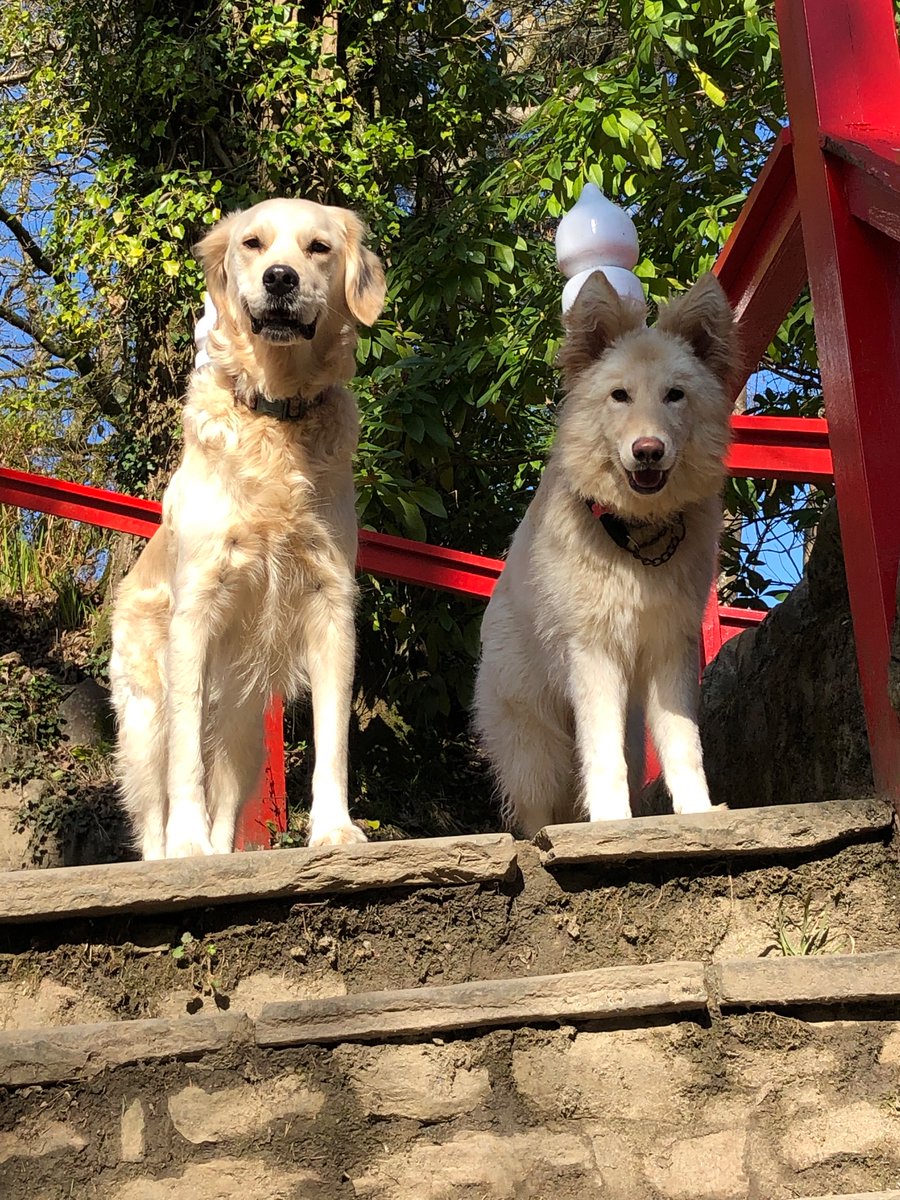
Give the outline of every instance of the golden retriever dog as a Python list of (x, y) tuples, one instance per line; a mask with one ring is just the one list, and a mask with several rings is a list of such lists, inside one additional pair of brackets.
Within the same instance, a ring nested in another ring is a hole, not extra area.
[(363, 227), (354, 213), (297, 199), (277, 199), (229, 216), (213, 227), (196, 248), (219, 319), (209, 338), (209, 365), (194, 371), (187, 388), (182, 459), (163, 497), (163, 522), (119, 590), (114, 612), (110, 673), (118, 726), (117, 753), (122, 792), (144, 860), (231, 852), (237, 814), (260, 780), (263, 757), (263, 713), (270, 696), (311, 690), (315, 746), (310, 844), (336, 844), (366, 840), (347, 814), (347, 743), (354, 657), (354, 575), (357, 541), (352, 466), (358, 435), (357, 405), (344, 384), (354, 375), (357, 323), (373, 324), (383, 308), (385, 288), (382, 264), (362, 243)]
[(710, 807), (697, 724), (699, 630), (716, 563), (736, 349), (733, 313), (717, 280), (709, 274), (661, 311), (655, 327), (646, 328), (643, 306), (620, 298), (600, 271), (588, 279), (566, 321), (567, 331), (560, 357), (566, 393), (551, 458), (509, 552), (507, 564), (486, 610), (475, 700), (476, 724), (499, 783), (506, 821), (529, 836), (553, 822), (626, 818), (642, 786), (645, 714), (677, 813), (701, 812)]

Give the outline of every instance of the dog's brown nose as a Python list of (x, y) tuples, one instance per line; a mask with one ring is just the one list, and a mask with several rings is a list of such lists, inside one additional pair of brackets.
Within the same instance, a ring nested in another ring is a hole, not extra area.
[(299, 277), (296, 271), (290, 266), (281, 264), (276, 264), (267, 268), (263, 275), (263, 283), (267, 292), (274, 296), (279, 297), (286, 295), (297, 288), (299, 281)]
[(643, 464), (659, 463), (665, 452), (665, 446), (660, 439), (652, 437), (638, 438), (632, 445), (632, 453), (636, 461)]

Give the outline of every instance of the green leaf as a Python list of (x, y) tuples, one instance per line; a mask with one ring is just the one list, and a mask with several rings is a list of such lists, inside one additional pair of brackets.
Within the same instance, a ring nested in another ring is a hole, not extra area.
[(515, 259), (512, 249), (508, 246), (501, 243), (494, 243), (495, 251), (495, 256), (501, 265), (507, 272), (512, 273), (515, 266)]
[(416, 540), (425, 541), (427, 536), (425, 526), (418, 506), (400, 495), (398, 499), (409, 534)]
[(431, 489), (420, 486), (414, 489), (411, 493), (417, 504), (431, 514), (446, 519), (447, 513), (440, 495)]
[(705, 93), (714, 104), (719, 107), (724, 107), (726, 100), (726, 94), (713, 80), (709, 74), (701, 69), (699, 67), (695, 61), (690, 61), (690, 67)]

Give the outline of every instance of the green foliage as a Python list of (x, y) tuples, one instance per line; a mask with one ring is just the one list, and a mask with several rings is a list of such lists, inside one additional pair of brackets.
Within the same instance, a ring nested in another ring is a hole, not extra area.
[[(383, 0), (314, 0), (301, 6), (245, 0), (114, 0), (99, 7), (80, 0), (11, 1), (0, 20), (1, 59), (23, 80), (0, 91), (0, 204), (23, 220), (39, 252), (0, 214), (9, 264), (0, 268), (6, 299), (0, 320), (14, 368), (0, 383), (0, 452), (74, 477), (158, 495), (178, 450), (178, 403), (192, 359), (192, 326), (203, 285), (190, 246), (223, 212), (274, 194), (301, 195), (359, 209), (389, 267), (390, 295), (384, 319), (360, 341), (358, 392), (364, 425), (357, 466), (360, 520), (373, 528), (494, 555), (502, 553), (537, 482), (553, 431), (561, 285), (552, 248), (556, 221), (589, 179), (633, 211), (642, 239), (641, 275), (652, 302), (686, 286), (713, 262), (784, 117), (773, 5), (752, 0), (567, 0), (397, 5)], [(360, 614), (360, 722), (372, 755), (359, 769), (363, 795), (385, 791), (392, 755), (417, 784), (402, 800), (411, 808), (434, 787), (431, 764), (463, 739), (482, 606), (383, 581), (363, 580)], [(813, 412), (819, 405), (808, 299), (786, 322), (765, 363), (771, 374), (757, 401), (770, 410)], [(801, 538), (819, 503), (789, 487), (732, 485), (727, 504), (739, 520), (793, 521)], [(759, 554), (732, 535), (723, 566), (735, 599), (758, 604), (773, 588)]]
[(0, 740), (4, 740), (16, 747), (30, 747), (43, 754), (54, 747), (60, 736), (59, 704), (62, 697), (61, 687), (46, 669), (33, 669), (21, 662), (17, 654), (12, 653), (0, 658)]
[(63, 688), (46, 667), (28, 666), (14, 652), (0, 658), (0, 787), (22, 787), (22, 800), (15, 821), (16, 831), (29, 833), (28, 854), (36, 864), (66, 862), (83, 854), (86, 843), (92, 847), (92, 857), (98, 862), (121, 856), (125, 841), (124, 820), (118, 807), (109, 773), (108, 748), (71, 747), (62, 741), (60, 710)]
[(783, 904), (779, 909), (775, 927), (776, 942), (774, 948), (785, 957), (814, 956), (835, 953), (854, 953), (855, 943), (852, 935), (843, 931), (835, 931), (831, 926), (825, 912), (812, 913), (812, 897), (806, 897), (801, 914), (795, 917), (786, 913)]
[(218, 947), (212, 942), (202, 938), (196, 938), (189, 932), (184, 932), (175, 946), (170, 951), (171, 960), (179, 968), (186, 971), (194, 994), (187, 1004), (187, 1012), (194, 1013), (203, 1006), (204, 998), (212, 998), (217, 1008), (228, 1009), (230, 1002), (222, 990), (222, 983), (219, 972), (221, 965)]

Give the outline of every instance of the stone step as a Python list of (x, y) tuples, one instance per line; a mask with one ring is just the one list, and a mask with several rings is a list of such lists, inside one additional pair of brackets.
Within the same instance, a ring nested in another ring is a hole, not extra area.
[(112, 914), (174, 911), (202, 906), (287, 897), (305, 897), (414, 886), (447, 886), (509, 880), (516, 872), (515, 842), (510, 834), (486, 834), (469, 836), (357, 844), (343, 847), (323, 847), (146, 862), (133, 862), (0, 873), (0, 923), (103, 916)]
[[(900, 1119), (897, 1115), (900, 1021), (837, 1007), (822, 1021), (765, 1011), (723, 1016), (711, 1009), (590, 1022), (565, 1017), (562, 1029), (524, 1025), (430, 1036), (426, 1030), (399, 1041), (260, 1046), (255, 1023), (226, 1014), (164, 1022), (108, 1023), (105, 1029), (41, 1031), (47, 1057), (80, 1040), (85, 1066), (66, 1065), (62, 1083), (31, 1072), (5, 1091), (0, 1129), (0, 1183), (4, 1200), (54, 1200), (83, 1195), (102, 1200), (460, 1200), (573, 1200), (595, 1196), (618, 1200), (789, 1200), (800, 1195), (823, 1200), (897, 1200), (897, 1192), (879, 1190), (900, 1176)], [(175, 1025), (182, 1037), (193, 1026), (193, 1042), (176, 1048)], [(129, 1036), (138, 1062), (123, 1053)]]
[[(900, 1020), (900, 873), (884, 807), (868, 803), (809, 807), (791, 818), (795, 834), (774, 836), (771, 813), (714, 813), (699, 834), (686, 817), (627, 822), (644, 847), (629, 856), (542, 863), (538, 847), (500, 835), (419, 843), (379, 843), (350, 851), (282, 851), (184, 863), (24, 872), (0, 877), (0, 1105), (0, 1194), (4, 1200), (54, 1200), (83, 1195), (106, 1200), (514, 1200), (732, 1200), (875, 1196), (900, 1177)], [(858, 953), (780, 956), (790, 946)], [(595, 834), (582, 824), (564, 835), (589, 847)]]
[[(147, 863), (136, 862), (38, 870), (0, 872), (0, 923), (95, 917), (121, 913), (149, 913), (276, 898), (336, 895), (368, 890), (511, 881), (517, 871), (516, 844), (510, 835), (501, 833), (243, 854)], [(769, 861), (866, 839), (884, 838), (892, 828), (893, 812), (889, 802), (869, 799), (732, 811), (719, 809), (704, 814), (659, 816), (545, 827), (535, 838), (542, 866), (553, 867), (674, 860), (763, 858)]]
[(856, 1015), (873, 1005), (880, 1009), (900, 1002), (900, 950), (874, 954), (810, 959), (737, 960), (720, 963), (710, 971), (698, 962), (672, 962), (543, 976), (482, 980), (447, 986), (392, 990), (265, 1005), (255, 1021), (243, 1014), (123, 1021), (0, 1032), (0, 1086), (36, 1085), (90, 1076), (108, 1068), (141, 1061), (198, 1057), (238, 1043), (266, 1048), (443, 1035), (483, 1028), (507, 1028), (542, 1023), (637, 1022), (684, 1013), (717, 1013), (729, 1008), (805, 1009), (842, 1009), (851, 1004)]
[(539, 831), (535, 839), (544, 865), (551, 868), (566, 865), (668, 859), (775, 858), (822, 849), (861, 838), (871, 838), (890, 833), (894, 816), (892, 804), (881, 799), (846, 800), (735, 810), (717, 808), (702, 814), (651, 816), (621, 820), (549, 826)]
[[(895, 847), (876, 837), (784, 861), (650, 859), (638, 862), (542, 867), (537, 847), (501, 836), (443, 844), (441, 866), (436, 870), (435, 844), (390, 843), (349, 856), (336, 851), (314, 869), (311, 851), (280, 851), (230, 856), (220, 877), (220, 861), (138, 865), (140, 872), (123, 876), (116, 867), (106, 878), (142, 882), (144, 903), (181, 906), (135, 913), (124, 895), (100, 896), (98, 879), (77, 893), (80, 868), (18, 873), (0, 901), (16, 918), (0, 924), (0, 1030), (140, 1018), (170, 1018), (196, 1010), (259, 1013), (266, 1003), (380, 991), (681, 961), (715, 962), (808, 950), (865, 954), (899, 947), (900, 875)], [(318, 889), (348, 885), (347, 858), (366, 869), (351, 881), (359, 890), (336, 893)], [(75, 877), (64, 902), (41, 889)], [(105, 904), (115, 907), (97, 916), (71, 915)], [(154, 892), (153, 871), (174, 871)], [(183, 870), (187, 883), (178, 891), (170, 883)], [(36, 906), (42, 914), (36, 922), (26, 919)]]

